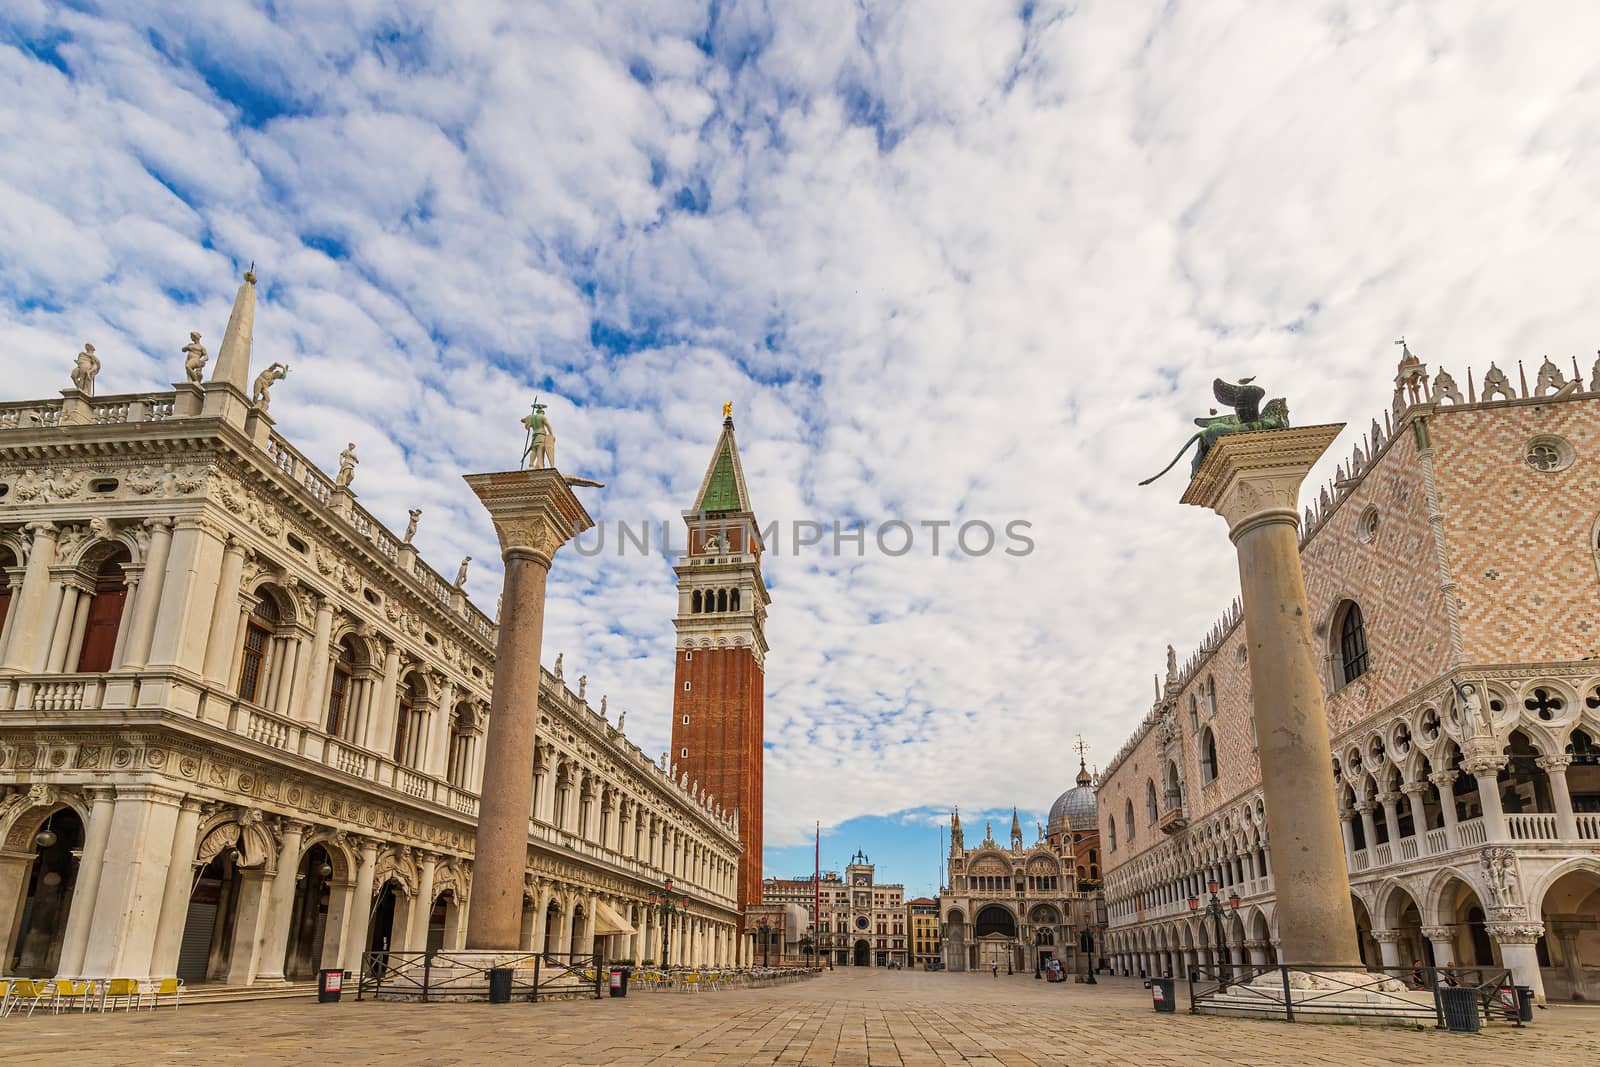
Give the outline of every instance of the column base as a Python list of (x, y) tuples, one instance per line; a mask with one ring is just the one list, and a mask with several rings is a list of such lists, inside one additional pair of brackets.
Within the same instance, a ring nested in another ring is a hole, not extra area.
[[(1295, 1023), (1303, 1022), (1391, 1026), (1434, 1027), (1438, 1019), (1433, 991), (1411, 989), (1402, 981), (1362, 971), (1313, 971), (1291, 970), (1288, 977), (1288, 1001)], [(1253, 1018), (1286, 1019), (1284, 975), (1274, 968), (1249, 981), (1228, 985), (1225, 989), (1197, 995), (1193, 1009), (1199, 1014)]]

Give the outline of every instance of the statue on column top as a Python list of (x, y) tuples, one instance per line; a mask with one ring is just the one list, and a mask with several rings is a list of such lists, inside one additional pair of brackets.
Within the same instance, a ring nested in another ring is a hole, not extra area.
[(1220, 437), (1234, 433), (1286, 428), (1290, 425), (1287, 404), (1283, 398), (1275, 398), (1262, 405), (1266, 390), (1253, 385), (1254, 377), (1245, 377), (1236, 384), (1217, 377), (1213, 382), (1213, 393), (1217, 401), (1232, 408), (1233, 415), (1218, 416), (1213, 408), (1209, 417), (1196, 417), (1193, 422), (1201, 429), (1190, 437), (1168, 465), (1155, 475), (1138, 484), (1148, 485), (1165, 475), (1194, 444), (1199, 446), (1192, 462), (1191, 476), (1198, 470), (1206, 455)]
[(356, 452), (356, 446), (354, 442), (349, 442), (347, 448), (339, 455), (339, 468), (336, 478), (336, 486), (340, 488), (347, 488), (352, 484), (355, 473), (355, 468), (359, 462)]
[(422, 509), (418, 508), (413, 508), (408, 511), (409, 520), (405, 532), (403, 540), (404, 544), (411, 544), (417, 530)]
[(200, 343), (201, 335), (198, 331), (190, 331), (190, 343), (181, 349), (185, 356), (185, 372), (189, 382), (197, 384), (202, 382), (204, 369), (209, 358), (206, 348)]
[(522, 458), (526, 469), (555, 469), (554, 455), (555, 437), (551, 424), (545, 413), (546, 407), (536, 398), (532, 405), (532, 411), (520, 421), (528, 433)]
[(563, 673), (563, 667), (564, 653), (558, 653), (553, 668), (553, 676), (558, 680), (562, 680), (564, 676)]
[(95, 353), (95, 348), (93, 344), (85, 342), (82, 350), (76, 358), (71, 377), (74, 388), (88, 396), (93, 396), (95, 380), (102, 366), (100, 359)]
[(454, 585), (455, 589), (462, 589), (467, 579), (469, 566), (472, 561), (472, 556), (466, 556), (462, 560), (459, 566), (458, 571)]
[(580, 701), (584, 701), (587, 682), (587, 675), (580, 675), (578, 692), (577, 696)]

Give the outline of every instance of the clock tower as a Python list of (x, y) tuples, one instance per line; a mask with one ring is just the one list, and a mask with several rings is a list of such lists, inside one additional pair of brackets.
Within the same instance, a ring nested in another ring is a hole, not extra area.
[(736, 893), (741, 917), (747, 905), (761, 903), (762, 879), (764, 665), (768, 647), (763, 630), (770, 598), (759, 566), (763, 547), (743, 476), (730, 407), (725, 406), (722, 430), (692, 508), (683, 514), (688, 536), (686, 551), (674, 566), (678, 584), (671, 763), (676, 777), (686, 773), (723, 807), (736, 812), (743, 849)]

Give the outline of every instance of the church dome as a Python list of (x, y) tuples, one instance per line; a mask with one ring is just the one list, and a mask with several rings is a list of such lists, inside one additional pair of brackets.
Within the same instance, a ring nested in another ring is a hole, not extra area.
[(1091, 778), (1081, 760), (1075, 786), (1059, 796), (1051, 807), (1046, 832), (1050, 836), (1075, 831), (1095, 830), (1097, 826), (1097, 805)]

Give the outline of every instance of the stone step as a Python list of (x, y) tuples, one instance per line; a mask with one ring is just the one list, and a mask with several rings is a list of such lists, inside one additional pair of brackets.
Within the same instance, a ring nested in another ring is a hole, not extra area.
[(185, 987), (181, 1002), (183, 1006), (223, 1004), (254, 1001), (300, 998), (314, 998), (316, 994), (316, 982), (295, 982), (286, 984), (277, 983), (248, 986), (230, 986), (206, 984)]

